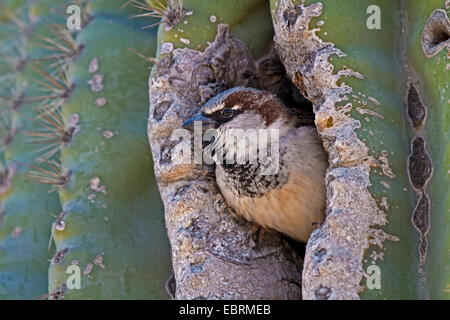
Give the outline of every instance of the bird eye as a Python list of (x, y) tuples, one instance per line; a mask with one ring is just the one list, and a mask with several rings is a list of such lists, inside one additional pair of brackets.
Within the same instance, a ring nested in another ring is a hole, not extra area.
[(229, 118), (233, 116), (233, 110), (230, 108), (225, 108), (227, 109), (223, 109), (221, 113), (221, 115), (225, 118)]

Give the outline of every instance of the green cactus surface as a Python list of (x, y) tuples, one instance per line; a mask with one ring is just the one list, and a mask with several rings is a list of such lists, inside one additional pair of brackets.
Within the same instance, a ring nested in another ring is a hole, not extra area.
[(61, 209), (57, 193), (49, 193), (51, 187), (30, 181), (28, 176), (32, 170), (31, 166), (36, 164), (37, 155), (33, 152), (36, 148), (27, 132), (32, 132), (41, 126), (35, 121), (39, 114), (37, 110), (39, 106), (45, 99), (39, 98), (45, 95), (38, 81), (43, 79), (37, 71), (36, 61), (44, 56), (44, 50), (35, 43), (42, 43), (42, 38), (45, 34), (49, 25), (63, 20), (48, 9), (55, 4), (51, 1), (42, 1), (31, 4), (20, 1), (14, 2), (8, 1), (2, 9), (2, 29), (7, 31), (0, 36), (1, 50), (1, 60), (8, 69), (4, 69), (0, 79), (2, 95), (0, 114), (2, 126), (1, 147), (3, 162), (0, 172), (1, 177), (0, 186), (0, 299), (32, 299), (48, 293), (48, 267), (51, 254), (49, 247), (50, 230), (54, 215), (58, 215)]
[[(142, 29), (144, 21), (129, 18), (140, 11), (130, 6), (121, 8), (125, 1), (95, 1), (87, 5), (91, 19), (77, 35), (76, 41), (84, 46), (78, 59), (69, 66), (69, 81), (75, 87), (62, 107), (62, 117), (73, 133), (69, 143), (61, 150), (61, 164), (66, 172), (67, 182), (59, 191), (63, 212), (52, 231), (56, 249), (49, 271), (49, 289), (52, 299), (159, 299), (169, 297), (165, 291), (165, 283), (171, 272), (167, 235), (165, 231), (163, 211), (153, 174), (152, 161), (146, 135), (146, 123), (148, 104), (147, 80), (150, 64), (134, 53), (150, 56), (156, 51), (156, 29)], [(78, 288), (76, 279), (67, 281), (70, 276), (77, 276), (77, 271), (81, 276)], [(146, 18), (151, 24), (156, 21)]]
[[(380, 268), (381, 284), (367, 287), (367, 279), (363, 277), (361, 298), (374, 299), (400, 299), (449, 298), (450, 269), (448, 195), (449, 143), (448, 110), (450, 94), (448, 88), (450, 59), (444, 42), (449, 38), (448, 20), (442, 19), (431, 32), (431, 45), (442, 47), (435, 55), (427, 57), (422, 45), (425, 26), (435, 9), (446, 15), (445, 0), (417, 1), (344, 1), (322, 0), (322, 13), (311, 21), (309, 28), (316, 29), (316, 35), (324, 42), (330, 42), (346, 56), (333, 55), (328, 59), (334, 68), (334, 73), (351, 68), (363, 77), (341, 77), (340, 83), (349, 86), (352, 91), (347, 100), (339, 102), (339, 106), (352, 105), (348, 115), (360, 122), (361, 127), (356, 130), (359, 139), (367, 146), (374, 161), (370, 174), (370, 192), (386, 215), (387, 223), (377, 235), (367, 234), (372, 245), (366, 253), (363, 262), (366, 271), (371, 264)], [(380, 28), (368, 28), (377, 7), (381, 13)], [(278, 1), (271, 0), (272, 15), (275, 19), (278, 6)], [(293, 1), (298, 5), (308, 6), (319, 1)], [(333, 119), (329, 119), (328, 127), (333, 127)]]
[(164, 285), (171, 272), (168, 243), (164, 225), (163, 209), (153, 174), (151, 157), (146, 135), (147, 93), (147, 79), (150, 65), (138, 55), (154, 56), (156, 48), (156, 28), (144, 30), (146, 23), (155, 23), (158, 19), (130, 19), (142, 11), (120, 0), (77, 1), (81, 14), (82, 30), (69, 31), (66, 26), (66, 1), (55, 5), (54, 1), (41, 0), (32, 2), (19, 0), (0, 2), (0, 107), (0, 139), (0, 299), (31, 299), (40, 297), (54, 299), (151, 299), (168, 298)]
[(420, 279), (421, 287), (421, 293), (420, 297), (436, 299), (450, 299), (450, 217), (449, 213), (450, 203), (449, 189), (450, 151), (449, 141), (450, 137), (449, 116), (450, 94), (449, 85), (450, 75), (450, 58), (449, 47), (450, 27), (448, 16), (449, 11), (448, 2), (434, 0), (425, 2), (415, 1), (405, 2), (404, 7), (406, 15), (405, 23), (407, 32), (406, 41), (406, 54), (413, 79), (412, 83), (417, 87), (421, 104), (428, 111), (424, 123), (414, 135), (426, 139), (426, 150), (432, 162), (432, 171), (430, 180), (425, 184), (424, 189), (430, 201), (429, 208), (429, 219), (421, 229), (419, 224), (417, 233), (423, 237), (422, 241), (427, 250), (423, 253), (419, 250), (419, 255), (424, 253), (423, 275)]
[[(186, 0), (182, 1), (172, 1), (178, 5), (173, 6), (173, 10), (165, 10), (158, 35), (158, 43), (168, 42), (173, 43), (175, 48), (188, 48), (202, 51), (214, 40), (217, 33), (217, 25), (222, 23), (229, 25), (233, 36), (238, 38), (245, 43), (255, 58), (259, 57), (263, 53), (267, 51), (273, 36), (273, 27), (270, 19), (269, 6), (268, 2), (263, 0), (235, 0), (225, 1), (215, 0), (211, 1), (193, 0)], [(157, 0), (146, 0), (149, 5), (148, 10), (153, 11), (157, 8)]]

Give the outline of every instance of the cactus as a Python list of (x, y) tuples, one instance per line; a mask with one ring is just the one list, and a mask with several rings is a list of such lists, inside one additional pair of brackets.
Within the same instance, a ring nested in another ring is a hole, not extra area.
[(162, 43), (173, 43), (175, 48), (188, 48), (202, 51), (215, 39), (217, 31), (217, 25), (222, 23), (229, 25), (232, 35), (238, 38), (246, 44), (255, 58), (259, 56), (267, 50), (267, 46), (272, 38), (273, 30), (270, 19), (268, 2), (263, 0), (234, 0), (226, 1), (178, 0), (174, 1), (154, 0), (147, 0), (143, 7), (150, 13), (160, 15), (162, 23), (159, 29), (158, 40), (159, 48)]
[[(409, 159), (409, 173), (415, 187), (417, 179), (428, 179), (416, 193), (417, 199), (412, 221), (419, 239), (419, 248), (416, 253), (419, 257), (421, 270), (419, 298), (450, 299), (450, 236), (448, 230), (450, 223), (449, 211), (450, 205), (450, 199), (448, 186), (450, 169), (448, 122), (446, 112), (450, 103), (450, 92), (448, 88), (450, 65), (450, 24), (448, 14), (450, 7), (449, 1), (430, 1), (424, 2), (414, 1), (406, 4), (406, 18), (407, 41), (406, 56), (409, 62), (410, 77), (416, 81), (412, 85), (416, 87), (419, 99), (415, 99), (414, 89), (410, 86), (408, 105), (408, 113), (411, 125), (414, 129), (411, 145), (411, 155)], [(425, 152), (429, 155), (414, 153), (414, 147), (420, 141), (420, 137), (424, 138), (426, 145)], [(413, 160), (423, 155), (433, 162), (421, 167), (413, 165)], [(428, 207), (421, 206), (422, 200), (429, 199)], [(431, 165), (433, 171), (429, 173), (421, 174), (421, 170), (430, 169)], [(425, 110), (425, 118), (419, 117)]]
[[(449, 102), (448, 79), (448, 50), (449, 24), (443, 1), (376, 1), (381, 13), (381, 29), (370, 29), (365, 25), (372, 10), (370, 1), (273, 1), (271, 7), (275, 28), (275, 42), (288, 74), (301, 92), (313, 102), (317, 127), (331, 160), (327, 175), (328, 205), (326, 223), (310, 237), (306, 253), (303, 277), (303, 297), (309, 299), (370, 298), (449, 298), (448, 201), (448, 131), (445, 114)], [(375, 280), (377, 268), (380, 272), (381, 283)], [(427, 45), (433, 53), (426, 53)]]
[(31, 170), (30, 165), (36, 165), (34, 150), (36, 146), (30, 143), (30, 137), (25, 133), (36, 130), (38, 125), (34, 119), (38, 116), (37, 108), (44, 99), (40, 86), (41, 75), (35, 71), (36, 61), (45, 56), (41, 47), (35, 45), (47, 31), (47, 25), (62, 20), (48, 10), (53, 4), (50, 0), (31, 4), (22, 1), (14, 2), (9, 1), (2, 10), (2, 30), (6, 30), (1, 39), (1, 59), (9, 69), (3, 69), (1, 80), (2, 99), (0, 112), (2, 126), (1, 133), (1, 149), (3, 161), (0, 170), (0, 202), (0, 299), (32, 299), (47, 293), (48, 281), (48, 261), (51, 255), (48, 249), (52, 214), (59, 214), (61, 209), (57, 195), (48, 193), (49, 188), (30, 181), (26, 179)]
[[(82, 7), (82, 30), (70, 33), (65, 27), (65, 1), (55, 8), (54, 1), (0, 0), (0, 299), (26, 299), (40, 297), (55, 299), (157, 299), (169, 297), (163, 288), (171, 270), (167, 237), (146, 134), (149, 62), (155, 63), (150, 79), (150, 118), (148, 130), (172, 244), (177, 298), (299, 298), (301, 285), (304, 299), (450, 298), (450, 261), (448, 176), (450, 171), (446, 109), (450, 101), (448, 88), (450, 33), (447, 0), (358, 1), (308, 0), (129, 0), (82, 0), (75, 2)], [(209, 166), (175, 164), (168, 155), (173, 145), (169, 135), (206, 100), (226, 88), (239, 85), (260, 87), (286, 95), (283, 67), (264, 64), (277, 59), (270, 50), (275, 30), (275, 48), (292, 82), (313, 104), (316, 126), (331, 161), (327, 176), (327, 221), (313, 233), (307, 245), (302, 277), (298, 257), (278, 234), (268, 234), (260, 248), (247, 236), (251, 225), (233, 219), (211, 179)], [(375, 22), (378, 9), (381, 14), (380, 30)], [(259, 65), (254, 60), (269, 52)]]
[[(31, 3), (20, 1), (2, 1), (0, 33), (1, 52), (0, 61), (1, 79), (1, 151), (0, 280), (0, 299), (23, 299), (47, 297), (52, 299), (167, 298), (164, 286), (170, 274), (169, 250), (158, 192), (153, 177), (151, 160), (145, 133), (146, 121), (146, 80), (148, 64), (134, 53), (154, 54), (156, 47), (156, 30), (141, 30), (145, 23), (129, 17), (140, 12), (123, 1), (81, 1), (83, 30), (77, 33), (66, 30), (64, 3), (55, 7), (53, 1), (44, 0)], [(78, 266), (81, 288), (68, 285), (74, 264)], [(56, 247), (52, 258), (49, 246), (54, 241)]]
[[(63, 211), (53, 225), (52, 234), (57, 249), (49, 268), (49, 285), (50, 297), (54, 299), (150, 299), (167, 298), (164, 285), (170, 274), (169, 250), (158, 192), (153, 178), (151, 157), (146, 138), (146, 102), (148, 98), (146, 86), (148, 63), (130, 50), (146, 55), (153, 55), (156, 48), (156, 30), (142, 30), (143, 23), (128, 17), (139, 12), (130, 6), (121, 8), (125, 2), (108, 0), (88, 3), (90, 20), (77, 35), (76, 41), (84, 46), (78, 59), (69, 65), (68, 80), (74, 88), (61, 108), (61, 117), (71, 138), (61, 149), (60, 172), (66, 179), (58, 188)], [(77, 266), (81, 272), (80, 288), (77, 288), (76, 279), (72, 288), (66, 284), (72, 265)]]

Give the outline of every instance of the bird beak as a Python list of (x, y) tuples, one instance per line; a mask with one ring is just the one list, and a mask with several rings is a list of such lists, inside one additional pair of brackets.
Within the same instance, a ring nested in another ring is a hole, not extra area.
[(189, 130), (193, 130), (194, 128), (194, 123), (196, 122), (200, 122), (201, 127), (202, 125), (202, 130), (205, 130), (209, 128), (213, 128), (216, 123), (216, 121), (210, 118), (206, 117), (203, 114), (199, 113), (194, 116), (185, 122), (182, 127)]

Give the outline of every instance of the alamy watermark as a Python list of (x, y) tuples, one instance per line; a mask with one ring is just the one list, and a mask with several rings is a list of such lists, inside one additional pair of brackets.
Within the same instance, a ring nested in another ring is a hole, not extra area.
[(366, 271), (367, 275), (366, 282), (366, 287), (370, 290), (380, 290), (381, 288), (381, 272), (380, 267), (374, 264), (368, 266)]
[(381, 29), (381, 10), (379, 6), (377, 5), (369, 5), (371, 6), (367, 7), (366, 13), (370, 15), (367, 19), (366, 21), (366, 25), (369, 30), (372, 30), (377, 29), (377, 30)]
[(72, 31), (75, 30), (81, 30), (81, 10), (80, 6), (76, 5), (69, 5), (66, 10), (66, 13), (68, 16), (66, 20), (66, 25), (68, 29)]
[(193, 132), (182, 128), (174, 130), (171, 136), (172, 141), (178, 142), (171, 152), (171, 158), (175, 164), (221, 164), (230, 165), (235, 164), (240, 165), (244, 164), (259, 165), (261, 175), (273, 175), (279, 173), (280, 155), (279, 129), (248, 129), (230, 128), (225, 130), (215, 129), (208, 129), (203, 131), (201, 121), (195, 121)]
[(79, 266), (77, 265), (72, 265), (68, 266), (65, 273), (71, 275), (67, 277), (66, 284), (66, 285), (68, 289), (81, 289), (81, 270)]

